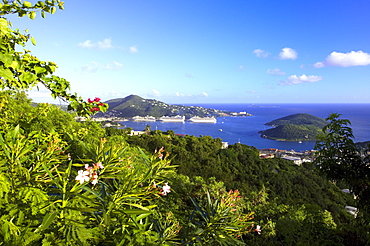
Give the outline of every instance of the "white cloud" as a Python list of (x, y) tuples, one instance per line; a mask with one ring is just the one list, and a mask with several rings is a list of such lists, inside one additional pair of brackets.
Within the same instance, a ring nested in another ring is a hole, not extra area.
[(256, 55), (258, 57), (262, 58), (266, 58), (271, 54), (263, 50), (259, 49), (254, 49), (252, 53)]
[(323, 77), (314, 75), (312, 75), (308, 76), (304, 74), (300, 76), (295, 75), (289, 76), (287, 80), (286, 81), (282, 81), (278, 84), (281, 85), (292, 85), (304, 83), (308, 82), (310, 83), (319, 81), (323, 79)]
[(154, 89), (152, 89), (152, 94), (156, 95), (154, 96), (159, 96), (160, 94), (158, 90)]
[(273, 69), (269, 69), (268, 68), (267, 73), (274, 76), (281, 76), (286, 74), (286, 73), (277, 68)]
[[(123, 97), (127, 95), (127, 93), (116, 92), (115, 90), (111, 90), (110, 92), (106, 92), (105, 95), (108, 98), (116, 98)], [(134, 94), (136, 93), (132, 93), (130, 94)]]
[(83, 42), (78, 44), (80, 47), (84, 48), (88, 48), (90, 49), (95, 48), (103, 50), (105, 50), (110, 49), (115, 47), (112, 45), (112, 41), (111, 38), (107, 38), (100, 41), (99, 41), (95, 43), (94, 44), (91, 40), (87, 40)]
[(104, 66), (104, 69), (107, 70), (120, 70), (123, 66), (122, 64), (116, 61), (111, 62), (113, 63), (109, 63)]
[(363, 66), (370, 65), (370, 54), (362, 51), (358, 51), (352, 51), (348, 53), (333, 52), (328, 56), (326, 58), (323, 62), (318, 62), (314, 64), (314, 67), (317, 68), (332, 66), (344, 67), (357, 66)]
[(173, 94), (177, 97), (186, 97), (190, 98), (203, 97), (208, 97), (209, 95), (208, 93), (204, 92), (203, 92), (199, 94), (184, 94), (177, 92), (176, 92)]
[(120, 70), (123, 66), (122, 64), (116, 61), (102, 65), (94, 61), (89, 64), (83, 65), (80, 70), (84, 73), (94, 73), (100, 70)]
[(94, 61), (89, 64), (84, 65), (81, 67), (81, 71), (84, 73), (94, 73), (98, 71), (100, 67), (100, 66), (96, 61), (95, 63)]
[(248, 90), (244, 92), (248, 93), (256, 93), (256, 91)]
[(127, 52), (132, 53), (138, 53), (139, 52), (136, 46), (131, 46), (130, 48), (129, 46), (129, 51)]
[(238, 68), (238, 70), (245, 70), (246, 68), (242, 65), (241, 64)]
[(281, 53), (279, 55), (280, 59), (285, 60), (289, 59), (294, 60), (298, 57), (298, 54), (294, 49), (286, 47), (287, 48), (283, 48)]

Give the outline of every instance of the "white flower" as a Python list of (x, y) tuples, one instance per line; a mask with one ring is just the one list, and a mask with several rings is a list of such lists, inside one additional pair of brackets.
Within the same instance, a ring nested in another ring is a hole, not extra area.
[(94, 166), (94, 168), (101, 169), (105, 168), (104, 167), (101, 162), (97, 162), (99, 163), (93, 164)]
[(90, 176), (90, 172), (82, 170), (79, 170), (78, 172), (78, 176), (76, 176), (75, 180), (81, 181), (80, 182), (80, 184), (84, 184), (82, 183), (86, 182), (90, 180), (89, 174)]
[(88, 165), (90, 164), (85, 164), (85, 169), (89, 171), (93, 170), (91, 169), (93, 168)]
[(171, 192), (170, 189), (171, 187), (167, 184), (169, 183), (164, 183), (166, 184), (162, 187), (162, 191), (163, 190), (161, 194), (163, 195), (167, 195), (167, 193)]
[(257, 225), (255, 231), (260, 235), (261, 234), (261, 230), (259, 225)]

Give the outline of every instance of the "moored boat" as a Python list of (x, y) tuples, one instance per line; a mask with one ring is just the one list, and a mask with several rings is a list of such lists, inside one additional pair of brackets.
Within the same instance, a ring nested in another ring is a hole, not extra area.
[(150, 122), (152, 122), (156, 121), (156, 118), (152, 116), (144, 116), (146, 117), (139, 116), (135, 116), (131, 119), (134, 121)]
[(216, 123), (217, 121), (215, 117), (201, 117), (195, 116), (189, 119), (190, 122), (199, 123)]
[(163, 116), (159, 118), (160, 121), (167, 122), (184, 122), (185, 120), (185, 116), (182, 116), (178, 115), (176, 116)]

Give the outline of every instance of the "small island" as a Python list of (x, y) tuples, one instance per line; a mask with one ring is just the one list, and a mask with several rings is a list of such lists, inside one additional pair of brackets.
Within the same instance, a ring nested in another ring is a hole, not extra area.
[(302, 113), (298, 113), (274, 120), (265, 124), (266, 125), (273, 127), (273, 128), (262, 131), (260, 131), (261, 137), (279, 141), (312, 141), (316, 140), (317, 134), (321, 133), (321, 129), (328, 123), (324, 119), (308, 114)]

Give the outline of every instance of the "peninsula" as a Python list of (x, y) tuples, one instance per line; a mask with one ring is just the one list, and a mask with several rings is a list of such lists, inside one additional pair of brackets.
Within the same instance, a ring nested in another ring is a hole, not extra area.
[(178, 115), (183, 116), (187, 119), (197, 116), (198, 117), (209, 117), (232, 116), (247, 116), (251, 115), (244, 112), (239, 113), (195, 106), (172, 105), (153, 99), (145, 99), (139, 96), (135, 95), (131, 95), (124, 98), (120, 98), (109, 100), (105, 102), (109, 105), (108, 111), (104, 113), (98, 113), (95, 117), (110, 117), (131, 118), (137, 116), (145, 117), (148, 116), (152, 117), (159, 118), (163, 116), (174, 116)]

